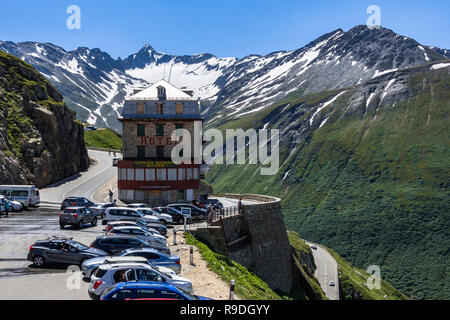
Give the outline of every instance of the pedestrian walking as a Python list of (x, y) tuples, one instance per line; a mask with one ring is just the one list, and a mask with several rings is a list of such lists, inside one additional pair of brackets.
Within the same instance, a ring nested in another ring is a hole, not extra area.
[(238, 210), (239, 214), (241, 214), (243, 210), (242, 198), (243, 197), (239, 198), (238, 205)]
[(10, 205), (8, 200), (6, 198), (5, 201), (5, 206), (4, 204), (5, 209), (5, 213), (6, 217), (9, 217), (9, 213)]
[(113, 201), (113, 192), (110, 188), (109, 193), (109, 199), (111, 200), (109, 200), (111, 204)]

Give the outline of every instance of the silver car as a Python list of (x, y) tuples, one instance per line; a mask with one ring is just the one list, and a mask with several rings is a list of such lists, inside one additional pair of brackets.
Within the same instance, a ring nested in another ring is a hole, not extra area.
[(94, 274), (92, 275), (90, 284), (88, 290), (90, 297), (95, 300), (98, 300), (102, 293), (107, 289), (119, 282), (140, 281), (152, 281), (166, 283), (176, 286), (190, 293), (194, 290), (192, 284), (188, 279), (175, 275), (165, 274), (146, 264), (140, 263), (127, 263), (125, 264), (110, 264), (100, 265)]
[(137, 226), (121, 226), (119, 227), (114, 227), (107, 231), (106, 235), (116, 234), (120, 234), (131, 235), (137, 236), (149, 242), (149, 243), (161, 246), (166, 246), (167, 244), (167, 239), (163, 236), (159, 235), (154, 235), (151, 233)]
[[(181, 270), (181, 267), (179, 263), (179, 256), (178, 259), (178, 264), (168, 261), (169, 262), (158, 261), (162, 259), (156, 259), (148, 258), (145, 256), (137, 256), (132, 253), (118, 256), (112, 256), (98, 257), (83, 261), (81, 268), (82, 273), (84, 281), (90, 281), (91, 276), (97, 269), (100, 265), (107, 264), (130, 263), (141, 263), (148, 264), (163, 273), (170, 274), (179, 274)], [(160, 252), (156, 250), (152, 250), (155, 256), (160, 256)], [(173, 265), (180, 267), (177, 269), (173, 269)]]
[[(123, 251), (114, 257), (143, 257), (153, 264), (159, 267), (164, 267), (169, 268), (177, 274), (179, 274), (181, 271), (180, 257), (175, 255), (169, 255), (162, 252), (158, 250), (150, 248), (131, 248)], [(108, 257), (99, 257), (87, 260), (82, 264), (81, 269), (84, 278), (90, 279), (92, 272), (94, 272), (99, 265), (104, 263), (107, 259), (111, 259), (112, 255)]]

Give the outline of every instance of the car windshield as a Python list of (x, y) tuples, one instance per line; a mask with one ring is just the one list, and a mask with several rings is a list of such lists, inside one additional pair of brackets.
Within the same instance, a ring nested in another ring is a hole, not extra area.
[(70, 245), (74, 247), (79, 250), (87, 250), (88, 248), (88, 247), (78, 242), (72, 241), (68, 242), (66, 242)]

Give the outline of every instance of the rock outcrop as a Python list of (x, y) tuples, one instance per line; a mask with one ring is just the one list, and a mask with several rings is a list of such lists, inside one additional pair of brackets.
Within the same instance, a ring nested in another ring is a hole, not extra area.
[(83, 125), (75, 120), (75, 113), (64, 104), (62, 96), (54, 86), (32, 67), (16, 57), (0, 51), (0, 184), (33, 184), (40, 188), (63, 179), (88, 168), (89, 160), (84, 140)]

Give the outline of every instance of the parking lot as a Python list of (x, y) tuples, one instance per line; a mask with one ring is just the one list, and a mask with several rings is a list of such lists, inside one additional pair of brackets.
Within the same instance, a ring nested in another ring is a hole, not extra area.
[[(58, 217), (60, 212), (58, 208), (40, 207), (17, 213), (10, 213), (9, 218), (1, 217), (0, 222), (0, 299), (12, 299), (69, 300), (88, 300), (87, 283), (81, 280), (81, 275), (67, 270), (68, 265), (50, 265), (40, 269), (33, 267), (31, 262), (26, 260), (29, 248), (35, 241), (53, 237), (68, 237), (89, 246), (96, 237), (104, 234), (104, 226), (100, 223), (95, 227), (87, 225), (79, 231), (74, 227), (67, 227), (62, 231), (59, 226)], [(173, 229), (169, 227), (168, 245), (173, 254), (180, 256), (182, 268), (180, 276), (185, 277), (192, 281), (194, 288), (194, 293), (216, 299), (224, 299), (228, 297), (229, 288), (228, 284), (223, 282), (216, 274), (209, 270), (196, 249), (194, 251), (194, 266), (189, 265), (189, 247), (184, 244), (182, 226), (176, 226), (177, 234), (177, 245), (173, 245)]]

